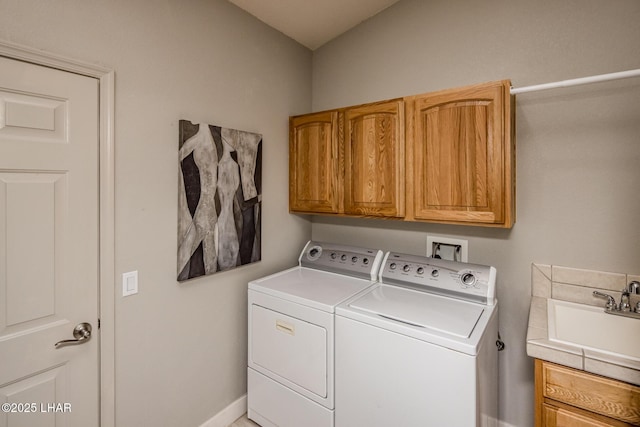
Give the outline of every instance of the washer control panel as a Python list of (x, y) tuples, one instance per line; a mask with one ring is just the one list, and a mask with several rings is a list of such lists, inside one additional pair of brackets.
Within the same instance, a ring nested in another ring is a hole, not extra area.
[(495, 305), (495, 289), (496, 271), (494, 267), (475, 264), (457, 262), (433, 258), (389, 252), (384, 259), (380, 275), (380, 282), (399, 285), (439, 294), (491, 305)]
[(327, 243), (311, 241), (307, 243), (300, 256), (299, 261), (300, 266), (310, 268), (374, 280), (377, 280), (377, 274), (383, 259), (383, 252), (379, 250)]

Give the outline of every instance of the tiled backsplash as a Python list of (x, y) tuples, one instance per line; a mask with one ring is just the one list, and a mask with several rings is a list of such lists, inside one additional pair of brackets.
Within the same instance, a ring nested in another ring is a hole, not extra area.
[[(640, 275), (597, 271), (533, 263), (531, 280), (532, 286), (532, 297), (550, 298), (602, 307), (607, 303), (605, 299), (593, 296), (593, 291), (597, 290), (612, 295), (619, 303), (622, 289), (627, 288), (629, 282), (635, 280), (640, 282)], [(633, 304), (640, 300), (640, 295), (632, 295), (629, 300)]]

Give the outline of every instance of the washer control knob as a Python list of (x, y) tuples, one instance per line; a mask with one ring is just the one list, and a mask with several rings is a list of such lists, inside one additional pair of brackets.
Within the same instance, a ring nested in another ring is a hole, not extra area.
[(417, 273), (421, 275), (422, 274), (424, 273), (424, 269), (423, 267), (419, 267), (417, 270)]
[(332, 258), (330, 259), (335, 259), (337, 258), (337, 254), (334, 252), (332, 252), (330, 256)]
[(396, 263), (392, 263), (389, 265), (389, 269), (391, 270), (395, 270), (397, 266)]
[(367, 258), (363, 258), (363, 263), (364, 265), (368, 265), (369, 263), (369, 259)]
[(351, 260), (353, 263), (357, 263), (358, 259), (358, 257), (357, 256), (353, 256), (351, 259)]
[(435, 269), (431, 271), (431, 276), (434, 277), (438, 277), (439, 275), (439, 270), (437, 269)]
[(342, 254), (340, 258), (342, 261), (346, 261), (347, 257), (344, 253), (343, 256)]
[(409, 272), (411, 269), (411, 267), (407, 264), (406, 263), (403, 267), (403, 271), (405, 272)]
[(471, 286), (475, 283), (476, 279), (474, 275), (471, 273), (465, 273), (461, 275), (461, 280), (464, 285)]

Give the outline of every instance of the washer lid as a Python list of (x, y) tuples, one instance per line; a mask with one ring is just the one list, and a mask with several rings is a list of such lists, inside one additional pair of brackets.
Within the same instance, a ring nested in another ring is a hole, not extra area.
[(485, 309), (480, 305), (468, 302), (400, 287), (380, 285), (349, 303), (348, 307), (414, 326), (450, 334), (460, 338), (469, 338)]

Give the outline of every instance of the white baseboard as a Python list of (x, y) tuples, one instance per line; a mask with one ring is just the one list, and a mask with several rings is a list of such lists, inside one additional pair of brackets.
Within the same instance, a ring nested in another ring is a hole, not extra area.
[(245, 394), (208, 420), (199, 427), (227, 427), (247, 412), (247, 395)]

